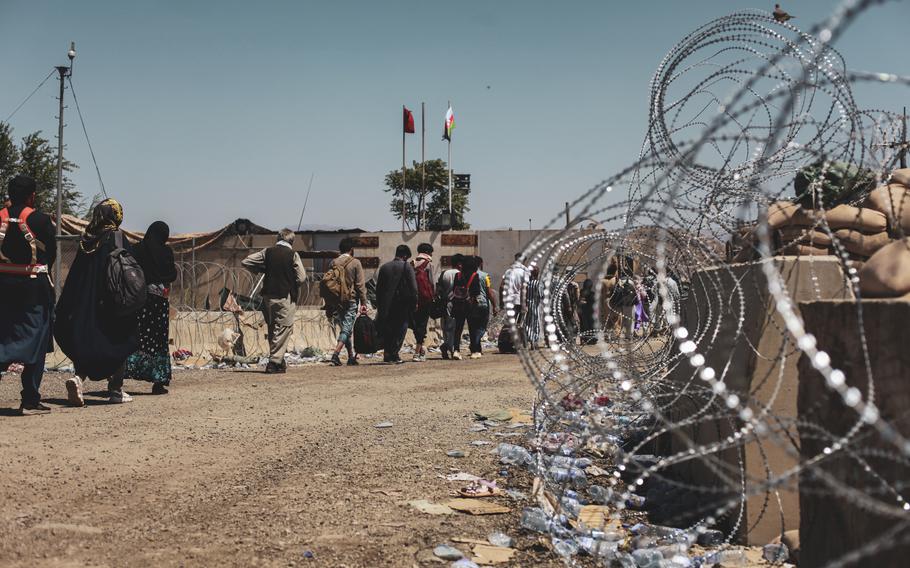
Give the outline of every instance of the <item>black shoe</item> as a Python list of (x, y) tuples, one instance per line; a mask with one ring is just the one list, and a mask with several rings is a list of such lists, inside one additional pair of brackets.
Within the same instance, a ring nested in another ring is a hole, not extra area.
[(331, 364), (335, 366), (342, 366), (342, 361), (341, 363), (340, 357), (338, 353), (334, 353), (331, 358)]
[(347, 363), (348, 366), (355, 366), (360, 364), (357, 358), (355, 357), (353, 358), (348, 358)]
[(271, 362), (269, 362), (266, 367), (265, 372), (267, 374), (285, 374), (287, 370)]
[(50, 412), (51, 408), (46, 406), (39, 402), (40, 403), (30, 404), (28, 405), (24, 404), (20, 405), (18, 412), (20, 416), (28, 416), (32, 415), (45, 414)]
[(154, 383), (152, 390), (152, 395), (163, 395), (169, 392), (167, 388), (163, 384), (159, 383)]

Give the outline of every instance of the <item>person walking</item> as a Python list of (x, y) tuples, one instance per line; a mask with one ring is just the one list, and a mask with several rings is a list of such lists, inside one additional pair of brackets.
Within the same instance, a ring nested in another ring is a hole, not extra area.
[(596, 300), (596, 293), (593, 280), (587, 277), (582, 284), (579, 296), (579, 301), (578, 312), (581, 330), (582, 345), (591, 345), (596, 344), (594, 308)]
[(366, 314), (368, 305), (364, 271), (360, 260), (354, 257), (354, 241), (350, 238), (343, 238), (340, 242), (339, 247), (340, 255), (332, 260), (329, 269), (337, 267), (341, 270), (345, 283), (344, 289), (348, 291), (350, 298), (342, 298), (340, 304), (336, 306), (333, 320), (335, 326), (340, 329), (336, 346), (331, 359), (331, 363), (336, 366), (341, 366), (340, 353), (342, 349), (346, 349), (348, 357), (347, 364), (352, 366), (359, 364), (357, 355), (354, 350), (352, 340), (354, 324), (359, 314)]
[(497, 306), (490, 275), (483, 270), (483, 258), (477, 255), (474, 259), (479, 290), (474, 302), (473, 308), (469, 313), (467, 321), (469, 331), (471, 358), (476, 359), (482, 357), (482, 339), (486, 333), (491, 316), (495, 316), (497, 312)]
[(529, 275), (528, 269), (521, 261), (522, 256), (521, 253), (516, 253), (513, 264), (508, 268), (504, 274), (500, 284), (500, 295), (502, 308), (506, 310), (510, 318), (514, 318), (517, 325), (521, 326), (527, 306), (522, 306), (523, 295), (522, 295), (525, 285), (525, 281)]
[(426, 362), (425, 339), (435, 296), (435, 289), (433, 275), (432, 255), (434, 250), (430, 243), (422, 243), (417, 247), (418, 255), (411, 263), (414, 270), (417, 287), (417, 307), (411, 318), (410, 326), (414, 333), (416, 344), (413, 362)]
[(77, 254), (68, 274), (56, 308), (54, 335), (62, 351), (73, 363), (76, 375), (66, 381), (69, 405), (79, 407), (84, 406), (83, 379), (108, 381), (109, 403), (131, 403), (132, 397), (122, 389), (128, 357), (138, 349), (137, 314), (120, 315), (109, 305), (110, 293), (107, 288), (107, 276), (112, 254), (118, 247), (132, 254), (132, 247), (119, 228), (123, 220), (123, 208), (117, 200), (108, 198), (99, 203), (93, 210), (91, 219), (81, 237)]
[(404, 244), (397, 246), (394, 259), (382, 265), (378, 271), (376, 288), (377, 304), (377, 326), (381, 331), (384, 348), (384, 363), (402, 363), (399, 353), (405, 337), (410, 319), (417, 306), (417, 285), (414, 270), (408, 261), (412, 255), (410, 248)]
[(169, 347), (169, 287), (178, 277), (172, 249), (166, 244), (169, 237), (169, 226), (162, 221), (156, 221), (150, 225), (142, 240), (134, 249), (134, 254), (145, 276), (147, 288), (147, 299), (145, 305), (138, 315), (139, 337), (139, 350), (128, 357), (125, 378), (151, 382), (153, 395), (167, 394), (172, 375), (171, 359)]
[(0, 212), (0, 312), (3, 316), (0, 320), (0, 370), (6, 370), (13, 362), (22, 363), (21, 381), (22, 387), (19, 415), (48, 413), (51, 409), (41, 402), (40, 388), (45, 368), (46, 354), (53, 350), (53, 315), (55, 295), (49, 272), (55, 261), (56, 250), (55, 227), (49, 216), (34, 209), (37, 184), (33, 178), (19, 174), (8, 182), (8, 204)]
[(464, 255), (457, 253), (451, 257), (451, 267), (441, 274), (436, 285), (436, 300), (445, 306), (444, 314), (442, 318), (443, 338), (441, 349), (441, 355), (444, 360), (453, 359), (461, 360), (461, 356), (459, 352), (460, 346), (460, 337), (456, 337), (455, 328), (455, 319), (452, 313), (451, 296), (454, 286), (455, 280), (463, 265)]
[(278, 234), (276, 245), (249, 255), (242, 262), (242, 266), (254, 273), (264, 274), (264, 280), (261, 294), (263, 299), (262, 311), (265, 322), (268, 327), (269, 359), (265, 371), (268, 375), (285, 373), (287, 366), (284, 358), (293, 328), (300, 287), (306, 280), (306, 273), (299, 255), (293, 249), (295, 232), (285, 227)]
[(542, 284), (539, 280), (539, 270), (537, 266), (532, 266), (529, 275), (529, 279), (523, 289), (521, 304), (524, 308), (526, 315), (524, 319), (523, 325), (525, 332), (526, 343), (531, 350), (538, 349), (541, 331), (541, 312), (542, 292), (541, 288)]

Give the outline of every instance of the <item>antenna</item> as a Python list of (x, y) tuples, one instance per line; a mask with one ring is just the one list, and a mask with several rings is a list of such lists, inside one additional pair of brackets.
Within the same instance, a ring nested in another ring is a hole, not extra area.
[(300, 231), (302, 226), (302, 222), (304, 214), (308, 201), (314, 178), (315, 172), (313, 172), (310, 179), (305, 199), (298, 223), (297, 231)]

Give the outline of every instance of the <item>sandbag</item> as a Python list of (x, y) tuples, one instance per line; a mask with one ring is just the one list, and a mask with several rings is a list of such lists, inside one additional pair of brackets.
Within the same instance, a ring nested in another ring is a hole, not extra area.
[(898, 297), (910, 293), (910, 236), (894, 241), (878, 250), (863, 266), (859, 273), (860, 281), (860, 290), (863, 295), (869, 297)]
[(872, 209), (855, 207), (847, 205), (840, 205), (827, 210), (807, 210), (802, 208), (797, 204), (785, 201), (781, 201), (770, 204), (768, 212), (768, 223), (772, 230), (787, 226), (798, 226), (807, 227), (820, 224), (823, 216), (831, 230), (844, 229), (853, 229), (868, 233), (877, 233), (887, 230), (887, 219), (884, 213)]
[(832, 240), (831, 236), (824, 232), (816, 229), (803, 227), (783, 227), (777, 231), (782, 245), (797, 244), (808, 245), (812, 245), (826, 248), (832, 246)]
[(903, 184), (897, 183), (892, 183), (876, 188), (868, 195), (864, 203), (864, 207), (878, 211), (886, 215), (891, 231), (895, 233), (899, 226), (905, 234), (910, 234), (910, 188)]
[(891, 176), (891, 180), (896, 183), (902, 184), (902, 185), (910, 187), (910, 168), (906, 168), (902, 169), (898, 169), (893, 171)]
[(792, 244), (782, 247), (777, 254), (787, 256), (824, 256), (833, 254), (828, 247), (820, 247), (809, 245)]
[(869, 257), (886, 245), (892, 240), (886, 232), (871, 234), (866, 234), (850, 229), (838, 229), (834, 234), (840, 244), (849, 252), (860, 256)]

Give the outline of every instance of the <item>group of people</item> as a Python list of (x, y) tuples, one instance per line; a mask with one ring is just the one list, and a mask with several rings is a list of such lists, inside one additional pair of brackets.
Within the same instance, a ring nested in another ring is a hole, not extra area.
[[(451, 266), (434, 279), (433, 269), (433, 245), (422, 242), (417, 248), (417, 256), (413, 257), (409, 246), (402, 244), (396, 248), (394, 259), (382, 265), (377, 272), (375, 295), (376, 312), (375, 325), (382, 341), (384, 363), (403, 363), (400, 353), (408, 328), (413, 331), (416, 343), (413, 362), (427, 361), (426, 340), (430, 319), (440, 319), (443, 332), (441, 351), (443, 359), (461, 360), (461, 342), (466, 324), (468, 329), (470, 358), (479, 358), (482, 354), (481, 342), (491, 318), (498, 310), (489, 274), (483, 271), (483, 258), (458, 254), (451, 257)], [(331, 363), (340, 367), (342, 350), (347, 350), (347, 365), (358, 365), (358, 359), (352, 339), (357, 316), (367, 314), (368, 298), (363, 267), (355, 256), (353, 239), (345, 238), (339, 244), (340, 255), (332, 261), (328, 269), (346, 280), (341, 288), (349, 291), (330, 312), (335, 326), (340, 330), (336, 346), (331, 358)]]
[[(168, 338), (169, 287), (177, 276), (173, 253), (167, 243), (170, 228), (160, 220), (151, 225), (140, 243), (133, 247), (119, 229), (123, 219), (123, 207), (114, 199), (106, 199), (94, 207), (91, 218), (80, 239), (77, 253), (58, 299), (50, 273), (56, 260), (55, 227), (50, 217), (35, 209), (36, 181), (21, 174), (8, 183), (8, 205), (0, 211), (0, 313), (0, 370), (5, 370), (13, 363), (23, 364), (20, 414), (47, 413), (51, 408), (42, 403), (40, 391), (47, 354), (53, 351), (53, 340), (73, 363), (75, 375), (66, 381), (67, 401), (70, 406), (84, 407), (83, 380), (107, 380), (107, 396), (110, 403), (129, 403), (133, 398), (123, 390), (123, 379), (137, 379), (152, 382), (152, 394), (165, 394), (172, 377)], [(111, 265), (125, 256), (142, 271), (144, 303), (127, 313), (114, 308)]]

